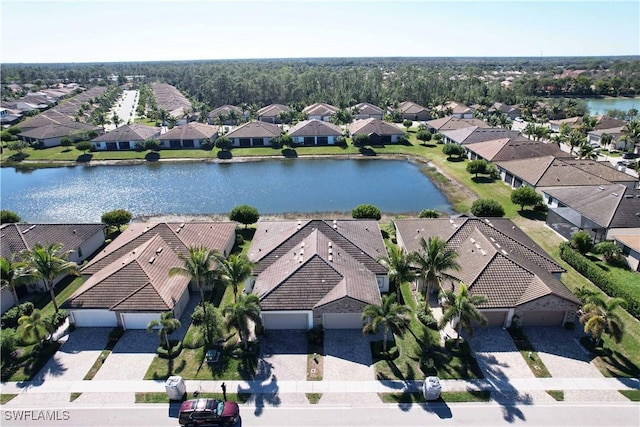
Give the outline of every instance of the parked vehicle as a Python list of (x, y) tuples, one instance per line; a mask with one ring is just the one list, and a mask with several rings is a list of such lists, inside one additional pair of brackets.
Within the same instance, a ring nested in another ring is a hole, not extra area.
[(625, 159), (634, 159), (640, 156), (640, 155), (637, 154), (632, 152), (626, 152), (621, 156)]
[(238, 405), (235, 402), (204, 398), (202, 399), (188, 400), (182, 403), (178, 420), (180, 425), (188, 427), (225, 426), (230, 426), (236, 424), (240, 418)]

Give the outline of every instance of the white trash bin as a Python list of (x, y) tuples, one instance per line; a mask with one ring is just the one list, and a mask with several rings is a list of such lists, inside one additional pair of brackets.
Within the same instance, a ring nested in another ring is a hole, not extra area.
[(439, 378), (434, 376), (430, 376), (425, 379), (423, 385), (423, 395), (426, 401), (435, 400), (440, 397), (441, 389), (441, 384)]
[(181, 376), (170, 376), (165, 382), (165, 388), (167, 393), (170, 400), (182, 400), (184, 395), (186, 392), (186, 384)]

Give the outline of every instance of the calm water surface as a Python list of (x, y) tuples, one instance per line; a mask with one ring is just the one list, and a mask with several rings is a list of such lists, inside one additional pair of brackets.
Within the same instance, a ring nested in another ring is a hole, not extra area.
[(599, 115), (606, 114), (607, 111), (616, 109), (619, 110), (627, 111), (633, 108), (640, 110), (640, 98), (588, 98), (584, 100), (587, 102), (587, 107), (590, 115)]
[(251, 204), (262, 214), (333, 212), (348, 212), (361, 203), (372, 203), (387, 213), (415, 212), (427, 207), (451, 213), (451, 208), (442, 194), (420, 170), (420, 166), (406, 161), (394, 160), (350, 160), (328, 159), (314, 160), (296, 159), (225, 164), (209, 163), (154, 163), (124, 166), (82, 166), (33, 170), (25, 172), (9, 168), (0, 168), (2, 208), (17, 212), (23, 220), (30, 222), (99, 222), (101, 214), (112, 209), (125, 208), (135, 215), (188, 214), (206, 214), (227, 213), (238, 204)]

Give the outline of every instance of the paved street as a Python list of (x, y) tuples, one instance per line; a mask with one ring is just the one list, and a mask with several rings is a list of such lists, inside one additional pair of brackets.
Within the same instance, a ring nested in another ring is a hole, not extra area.
[[(118, 127), (124, 125), (129, 121), (133, 123), (136, 116), (135, 112), (137, 107), (139, 94), (137, 90), (125, 90), (110, 111), (108, 112), (107, 117), (110, 121), (114, 113), (117, 114), (121, 121)], [(115, 124), (111, 123), (105, 126), (105, 130), (108, 132), (116, 128)]]

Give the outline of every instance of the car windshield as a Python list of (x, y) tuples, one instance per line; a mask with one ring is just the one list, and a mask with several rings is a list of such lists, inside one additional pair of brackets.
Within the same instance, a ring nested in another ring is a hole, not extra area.
[(222, 415), (224, 408), (224, 403), (223, 401), (219, 401), (218, 403), (216, 412), (218, 416)]

